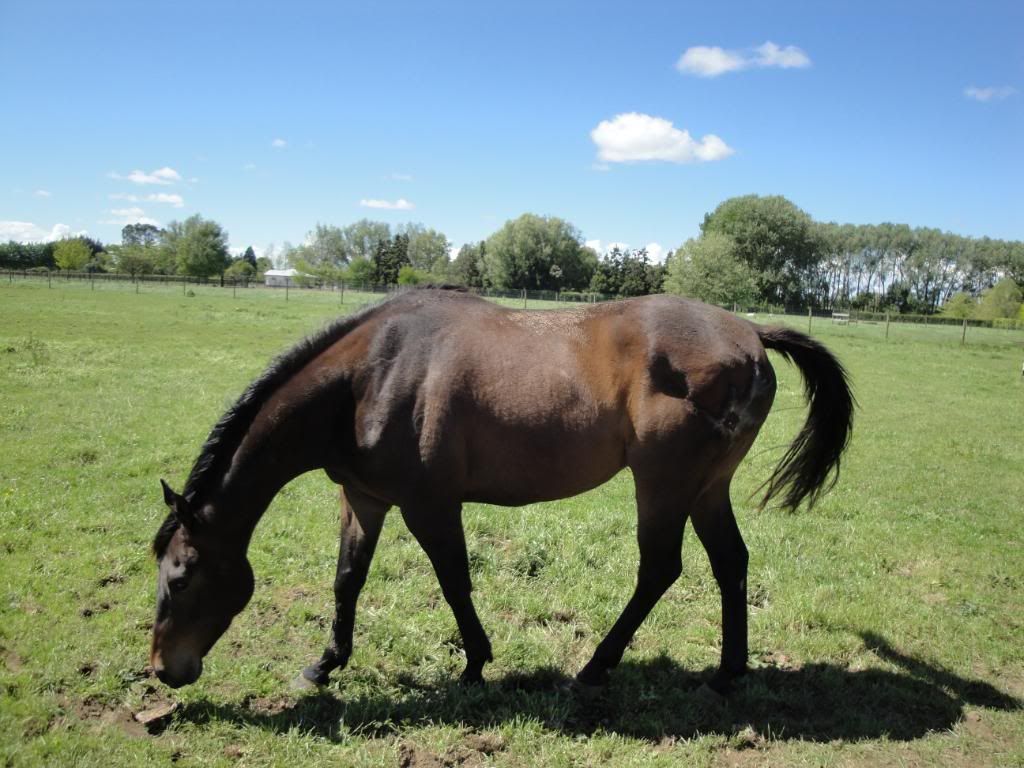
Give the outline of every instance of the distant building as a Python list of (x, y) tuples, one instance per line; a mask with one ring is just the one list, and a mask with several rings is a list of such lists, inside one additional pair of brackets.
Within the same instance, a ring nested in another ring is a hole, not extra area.
[(294, 278), (299, 274), (297, 269), (291, 269), (279, 270), (275, 269), (267, 270), (264, 274), (266, 287), (284, 287), (296, 285)]

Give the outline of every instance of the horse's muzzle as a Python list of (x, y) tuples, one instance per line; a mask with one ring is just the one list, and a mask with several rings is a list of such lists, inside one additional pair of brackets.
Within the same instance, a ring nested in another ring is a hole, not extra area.
[(195, 683), (202, 674), (203, 666), (201, 659), (179, 671), (178, 669), (172, 670), (165, 667), (161, 664), (154, 665), (154, 672), (160, 681), (172, 688), (178, 688)]

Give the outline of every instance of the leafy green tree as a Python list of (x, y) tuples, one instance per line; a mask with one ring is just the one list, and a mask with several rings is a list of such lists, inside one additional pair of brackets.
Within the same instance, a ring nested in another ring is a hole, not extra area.
[(1022, 305), (1022, 293), (1020, 288), (1012, 278), (1006, 277), (1001, 280), (993, 287), (983, 292), (976, 314), (977, 318), (989, 320), (1003, 318), (1015, 318)]
[(689, 240), (669, 258), (664, 285), (664, 289), (668, 292), (699, 299), (709, 303), (725, 306), (736, 304), (747, 305), (758, 299), (757, 281), (752, 269), (738, 254), (737, 244), (729, 237), (715, 232), (709, 232), (696, 239)]
[(56, 266), (61, 270), (78, 271), (84, 269), (93, 256), (93, 252), (89, 245), (82, 238), (70, 238), (59, 241), (54, 248), (54, 258)]
[[(521, 288), (555, 290), (561, 287), (572, 289), (583, 289), (589, 284), (597, 264), (597, 253), (583, 245), (579, 231), (569, 223), (556, 217), (543, 217), (525, 213), (517, 219), (509, 221), (487, 240), (483, 258), (486, 283), (499, 288)], [(563, 272), (557, 280), (552, 276), (551, 269), (556, 264)]]
[(162, 232), (157, 226), (146, 223), (135, 223), (126, 225), (122, 229), (122, 245), (130, 246), (135, 245), (150, 246), (154, 246), (158, 244), (160, 240)]
[(590, 290), (603, 294), (623, 297), (645, 295), (658, 292), (662, 289), (664, 268), (660, 265), (651, 264), (646, 249), (641, 249), (634, 251), (621, 249), (616, 246), (598, 262), (589, 286)]
[(273, 268), (273, 260), (267, 256), (262, 256), (258, 258), (257, 257), (255, 266), (257, 274), (262, 275), (268, 270)]
[(228, 235), (216, 221), (204, 219), (198, 213), (182, 222), (171, 222), (167, 227), (164, 238), (165, 245), (173, 254), (180, 273), (200, 277), (208, 277), (223, 273), (230, 264), (230, 258), (228, 248)]
[(392, 233), (388, 223), (362, 219), (344, 227), (341, 231), (347, 263), (356, 258), (372, 258), (378, 243), (389, 239)]
[(455, 259), (452, 266), (453, 275), (455, 280), (462, 284), (472, 288), (482, 288), (484, 284), (484, 255), (486, 246), (483, 240), (478, 243), (463, 245)]
[(942, 315), (960, 319), (968, 318), (972, 317), (977, 309), (977, 301), (969, 293), (961, 291), (956, 293), (942, 306), (941, 311)]
[(374, 251), (372, 262), (373, 267), (372, 282), (379, 285), (392, 285), (397, 284), (402, 267), (410, 264), (408, 254), (408, 239), (405, 235), (399, 234), (387, 240), (380, 241)]
[(251, 265), (253, 269), (253, 273), (255, 273), (257, 266), (257, 259), (253, 247), (249, 245), (241, 258)]
[(372, 285), (375, 281), (375, 270), (373, 260), (362, 256), (358, 256), (352, 260), (348, 268), (345, 279), (360, 285)]
[(55, 243), (20, 243), (12, 240), (0, 245), (0, 267), (11, 269), (23, 269), (42, 268), (51, 269), (55, 267), (54, 255)]
[(256, 267), (243, 257), (233, 261), (229, 267), (224, 271), (224, 276), (228, 278), (241, 279), (247, 280), (255, 276), (256, 272)]
[(785, 303), (799, 303), (805, 299), (805, 284), (818, 260), (821, 247), (810, 216), (784, 197), (749, 195), (728, 199), (705, 217), (701, 227), (702, 233), (726, 235), (734, 242), (734, 254), (749, 267), (755, 279), (759, 297), (770, 302)]
[(430, 275), (419, 270), (408, 264), (400, 267), (397, 280), (397, 284), (403, 286), (408, 286), (417, 285), (429, 282)]
[(407, 252), (411, 266), (420, 272), (434, 275), (439, 278), (445, 278), (449, 271), (449, 257), (450, 243), (445, 235), (433, 229), (429, 229), (420, 224), (409, 224), (399, 229), (400, 233), (408, 237), (408, 247)]
[(130, 244), (117, 247), (111, 246), (114, 250), (114, 264), (118, 272), (130, 275), (134, 277), (153, 273), (155, 269), (154, 256), (158, 250), (156, 246), (149, 246), (138, 244)]

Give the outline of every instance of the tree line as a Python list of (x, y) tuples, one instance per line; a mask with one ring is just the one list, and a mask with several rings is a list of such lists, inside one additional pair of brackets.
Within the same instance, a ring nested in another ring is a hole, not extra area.
[(509, 221), (483, 241), (465, 244), (455, 255), (445, 234), (417, 223), (397, 225), (363, 219), (346, 226), (317, 224), (301, 245), (270, 246), (259, 259), (250, 246), (240, 257), (229, 254), (227, 232), (216, 222), (197, 215), (162, 229), (149, 224), (129, 224), (122, 231), (122, 243), (107, 245), (82, 237), (42, 244), (0, 243), (0, 268), (116, 271), (132, 275), (179, 274), (202, 277), (255, 277), (275, 265), (294, 267), (305, 282), (377, 284), (455, 283), (481, 289), (591, 292), (620, 297), (668, 291), (723, 305), (868, 309), (929, 314), (938, 311), (1005, 316), (1024, 283), (1024, 242), (969, 237), (901, 224), (856, 225), (818, 222), (784, 197), (750, 195), (728, 199), (704, 217), (699, 235), (668, 254), (665, 264), (653, 264), (645, 250), (615, 249), (602, 256), (584, 244), (580, 231), (564, 219), (528, 213)]
[(962, 236), (930, 228), (912, 228), (904, 224), (857, 225), (817, 222), (784, 197), (751, 195), (727, 200), (703, 218), (700, 237), (690, 240), (669, 257), (666, 289), (720, 304), (763, 305), (833, 309), (866, 309), (925, 314), (934, 313), (957, 296), (961, 305), (973, 303), (999, 285), (1010, 295), (1024, 283), (1024, 242)]

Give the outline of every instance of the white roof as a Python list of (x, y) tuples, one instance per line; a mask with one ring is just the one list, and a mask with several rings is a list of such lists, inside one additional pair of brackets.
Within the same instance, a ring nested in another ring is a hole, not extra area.
[(298, 270), (291, 268), (292, 269), (280, 270), (276, 270), (274, 269), (268, 270), (263, 274), (266, 276), (280, 276), (291, 277), (295, 276), (299, 274)]

